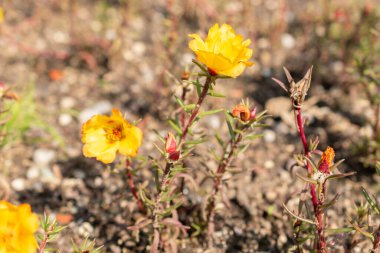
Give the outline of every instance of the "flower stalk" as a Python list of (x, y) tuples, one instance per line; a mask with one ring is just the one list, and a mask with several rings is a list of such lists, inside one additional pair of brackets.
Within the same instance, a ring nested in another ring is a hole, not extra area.
[(56, 224), (52, 223), (49, 228), (44, 234), (44, 236), (40, 244), (39, 248), (38, 253), (43, 253), (44, 251), (44, 249), (49, 239), (50, 235), (50, 234), (54, 229), (54, 225)]
[[(325, 182), (321, 186), (322, 188), (320, 196), (317, 196), (316, 190), (316, 186), (314, 184), (310, 184), (310, 191), (313, 205), (314, 213), (316, 219), (318, 224), (317, 225), (318, 240), (317, 244), (318, 253), (322, 253), (326, 252), (325, 249), (325, 238), (323, 228), (323, 213), (322, 207), (324, 200), (323, 198), (325, 190)], [(302, 115), (301, 110), (302, 106), (294, 106), (295, 111), (297, 120), (296, 119), (299, 134), (303, 145), (304, 151), (304, 156), (310, 159), (310, 153), (308, 145), (307, 138), (304, 131)], [(314, 174), (307, 158), (306, 163), (306, 168), (309, 175)]]
[[(154, 204), (152, 216), (153, 222), (153, 226), (154, 230), (153, 239), (151, 246), (151, 253), (154, 253), (158, 252), (159, 245), (160, 239), (160, 213), (161, 205), (160, 205), (163, 193), (167, 191), (167, 186), (169, 183), (169, 177), (174, 164), (173, 162), (167, 160), (166, 164), (161, 181), (159, 185), (158, 193), (155, 199)], [(194, 122), (197, 116), (205, 98), (207, 95), (211, 84), (215, 79), (210, 76), (207, 76), (201, 93), (194, 109), (182, 131), (181, 137), (176, 150), (180, 150), (182, 146), (186, 139), (189, 129)]]
[(127, 173), (127, 177), (130, 189), (132, 193), (132, 194), (136, 201), (139, 209), (142, 213), (145, 213), (145, 210), (144, 205), (138, 194), (137, 188), (135, 186), (132, 173), (131, 162), (129, 158), (126, 158), (125, 164), (126, 164)]
[(231, 161), (234, 154), (237, 149), (239, 144), (243, 138), (243, 131), (246, 130), (248, 125), (242, 125), (242, 126), (238, 134), (231, 138), (229, 143), (223, 154), (223, 159), (220, 160), (214, 180), (213, 191), (208, 201), (207, 212), (207, 217), (206, 221), (208, 227), (207, 232), (209, 240), (208, 239), (209, 248), (213, 247), (213, 237), (215, 226), (214, 222), (215, 214), (215, 207), (216, 197), (220, 191), (222, 179), (225, 172)]

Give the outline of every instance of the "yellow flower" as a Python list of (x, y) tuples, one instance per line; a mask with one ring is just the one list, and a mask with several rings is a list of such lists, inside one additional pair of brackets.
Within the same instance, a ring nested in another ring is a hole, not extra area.
[(208, 35), (205, 41), (202, 40), (198, 34), (189, 34), (189, 37), (194, 38), (189, 43), (189, 48), (194, 51), (199, 61), (207, 66), (209, 73), (213, 75), (223, 75), (235, 78), (241, 74), (247, 66), (252, 66), (254, 62), (249, 62), (253, 52), (252, 49), (248, 48), (251, 42), (249, 39), (243, 41), (243, 37), (240, 35), (236, 35), (231, 26), (224, 24), (219, 28), (219, 24), (216, 24), (210, 28)]
[(96, 157), (96, 159), (106, 164), (114, 161), (117, 152), (127, 156), (136, 156), (138, 149), (141, 145), (142, 139), (142, 131), (137, 127), (131, 124), (123, 118), (121, 112), (117, 109), (112, 109), (112, 116), (96, 115), (82, 125), (82, 142), (84, 143), (83, 150), (84, 157)]
[(18, 206), (13, 205), (4, 200), (0, 201), (0, 253), (35, 253), (38, 246), (37, 242), (33, 234), (38, 230), (38, 219), (37, 215), (31, 212), (31, 208), (29, 204), (22, 204)]
[(4, 14), (3, 9), (0, 5), (0, 25), (4, 20)]

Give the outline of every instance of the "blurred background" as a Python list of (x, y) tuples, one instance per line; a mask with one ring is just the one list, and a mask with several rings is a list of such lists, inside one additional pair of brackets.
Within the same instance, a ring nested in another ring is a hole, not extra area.
[[(262, 130), (264, 137), (255, 141), (247, 152), (235, 162), (244, 171), (231, 177), (227, 195), (233, 206), (218, 219), (217, 239), (220, 250), (228, 252), (284, 252), (293, 244), (290, 219), (282, 210), (282, 203), (288, 201), (288, 206), (297, 206), (298, 194), (303, 185), (295, 176), (291, 166), (294, 162), (293, 155), (302, 151), (295, 126), (290, 102), (286, 93), (270, 78), (275, 77), (287, 83), (281, 67), (286, 66), (296, 80), (302, 78), (308, 68), (314, 65), (312, 85), (303, 109), (307, 120), (306, 131), (309, 137), (320, 136), (320, 150), (329, 145), (336, 150), (336, 160), (346, 158), (342, 171), (356, 171), (358, 175), (331, 185), (331, 191), (341, 193), (338, 204), (328, 212), (331, 228), (345, 225), (344, 216), (355, 213), (355, 205), (364, 200), (360, 192), (360, 186), (364, 186), (375, 194), (380, 191), (379, 178), (375, 173), (375, 162), (380, 159), (380, 63), (380, 2), (373, 0), (321, 0), (317, 1), (285, 0), (107, 0), (42, 0), (36, 1), (14, 0), (1, 0), (0, 5), (0, 93), (7, 98), (1, 101), (0, 128), (1, 138), (0, 173), (0, 198), (6, 198), (15, 203), (30, 202), (34, 211), (40, 214), (44, 212), (55, 215), (60, 223), (69, 226), (55, 243), (62, 253), (67, 252), (71, 237), (75, 242), (89, 234), (100, 245), (104, 244), (106, 252), (144, 252), (148, 239), (144, 230), (137, 234), (126, 230), (126, 226), (132, 225), (140, 217), (125, 181), (126, 176), (114, 173), (112, 168), (81, 156), (80, 125), (94, 114), (108, 114), (114, 106), (125, 112), (129, 120), (142, 120), (139, 125), (143, 129), (144, 139), (140, 154), (159, 157), (152, 144), (158, 141), (153, 130), (166, 134), (169, 128), (166, 120), (177, 108), (173, 95), (181, 91), (177, 81), (185, 71), (196, 71), (191, 63), (193, 55), (188, 46), (188, 33), (198, 33), (204, 38), (213, 23), (228, 23), (241, 35), (252, 40), (254, 66), (247, 69), (240, 78), (219, 81), (215, 90), (226, 95), (226, 99), (210, 98), (204, 108), (231, 108), (246, 97), (261, 110), (266, 109), (272, 117), (266, 123), (270, 126)], [(195, 151), (195, 162), (188, 165), (193, 177), (201, 185), (209, 169), (216, 167), (216, 162), (196, 154), (204, 154), (203, 150), (216, 148), (212, 142)], [(190, 204), (180, 212), (185, 223), (194, 223), (197, 217), (188, 217), (201, 208), (209, 186), (206, 182), (201, 193), (190, 188), (187, 195)], [(198, 237), (182, 236), (178, 240), (178, 252), (205, 252), (204, 242)], [(212, 136), (214, 132), (228, 133), (222, 114), (214, 115), (200, 125)], [(148, 185), (152, 183), (153, 173), (150, 168), (143, 168), (136, 177), (137, 182)], [(338, 251), (347, 248), (349, 236), (339, 236), (333, 243)], [(366, 249), (365, 242), (357, 249)]]

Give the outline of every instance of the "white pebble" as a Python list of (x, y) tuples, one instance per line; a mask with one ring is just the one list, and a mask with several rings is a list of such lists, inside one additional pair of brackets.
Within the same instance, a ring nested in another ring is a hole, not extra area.
[(294, 48), (296, 43), (295, 38), (291, 35), (287, 33), (283, 33), (285, 34), (282, 34), (281, 39), (282, 46), (286, 49), (290, 49)]
[(56, 156), (56, 152), (54, 150), (44, 149), (38, 149), (34, 152), (33, 157), (33, 159), (36, 165), (40, 167), (48, 165), (55, 157)]
[(72, 116), (69, 114), (65, 114), (67, 113), (63, 114), (60, 115), (58, 120), (60, 125), (62, 126), (66, 126), (70, 124), (72, 121)]
[(25, 189), (25, 180), (22, 178), (16, 178), (18, 179), (14, 179), (11, 183), (11, 187), (16, 191), (21, 191)]
[(273, 143), (276, 139), (276, 133), (274, 131), (270, 130), (265, 130), (264, 133), (264, 141), (268, 143)]

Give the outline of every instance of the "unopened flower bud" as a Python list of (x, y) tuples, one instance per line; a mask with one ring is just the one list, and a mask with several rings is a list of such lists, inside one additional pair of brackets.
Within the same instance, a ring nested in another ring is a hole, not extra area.
[(255, 106), (250, 112), (250, 120), (257, 118), (256, 117), (257, 108)]
[(240, 105), (235, 106), (232, 112), (232, 115), (237, 118), (238, 118), (244, 122), (248, 122), (251, 118), (251, 113), (249, 109), (246, 105), (242, 104), (238, 104)]
[(168, 133), (168, 135), (166, 139), (165, 147), (165, 151), (168, 155), (168, 156), (171, 161), (175, 161), (179, 160), (180, 156), (180, 152), (177, 150), (177, 146), (175, 138), (173, 134), (172, 133)]
[(185, 81), (189, 80), (190, 76), (190, 73), (187, 71), (185, 71), (182, 73), (181, 80)]

